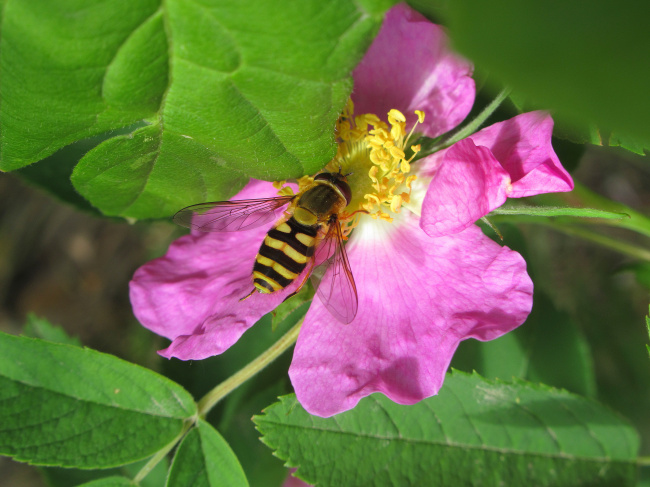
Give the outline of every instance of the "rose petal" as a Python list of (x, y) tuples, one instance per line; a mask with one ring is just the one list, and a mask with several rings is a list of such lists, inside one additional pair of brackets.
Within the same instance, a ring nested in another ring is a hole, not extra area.
[(299, 401), (311, 414), (326, 417), (353, 408), (362, 397), (380, 391), (398, 404), (411, 404), (437, 393), (442, 383), (451, 358), (460, 341), (470, 337), (485, 340), (493, 339), (515, 328), (525, 320), (532, 306), (532, 283), (526, 272), (526, 264), (519, 254), (490, 240), (475, 225), (454, 236), (430, 238), (419, 228), (417, 219), (402, 213), (394, 226), (378, 220), (364, 219), (348, 242), (348, 252), (359, 295), (359, 312), (351, 324), (343, 325), (333, 318), (318, 300), (314, 301), (307, 315), (297, 343), (289, 373)]
[(571, 191), (574, 185), (571, 176), (563, 167), (552, 147), (551, 140), (554, 122), (550, 115), (541, 111), (537, 111), (522, 114), (505, 121), (494, 124), (470, 136), (476, 145), (487, 147), (510, 175), (513, 187), (508, 191), (508, 197), (521, 197), (553, 192)]
[[(204, 358), (221, 353), (235, 343), (244, 332), (264, 315), (276, 307), (291, 290), (287, 289), (273, 295), (262, 295), (257, 292), (244, 301), (239, 301), (253, 289), (251, 272), (255, 257), (271, 223), (248, 231), (216, 233), (196, 233), (182, 237), (171, 244), (165, 256), (147, 263), (137, 270), (130, 284), (130, 295), (134, 313), (143, 325), (158, 334), (173, 340), (171, 347), (159, 353), (166, 357), (176, 357), (184, 360)], [(269, 182), (251, 181), (234, 199), (274, 196), (278, 192)]]
[(355, 104), (355, 114), (373, 113), (384, 119), (390, 109), (397, 108), (408, 117), (416, 110), (423, 110), (426, 114), (425, 122), (417, 127), (419, 131), (430, 137), (435, 137), (454, 128), (467, 116), (474, 102), (475, 86), (472, 77), (472, 64), (449, 51), (447, 37), (442, 29), (429, 21), (405, 4), (399, 4), (388, 11), (380, 31), (363, 59), (353, 73), (355, 84), (352, 98)]
[(422, 210), (421, 226), (426, 233), (433, 237), (460, 232), (494, 209), (502, 205), (506, 199), (506, 190), (510, 180), (509, 176), (489, 150), (484, 147), (477, 147), (471, 139), (464, 139), (450, 147), (445, 153), (441, 165), (433, 177), (423, 201)]
[(494, 124), (447, 148), (423, 159), (417, 167), (419, 180), (414, 186), (413, 198), (415, 206), (422, 187), (430, 180), (422, 205), (422, 227), (431, 237), (458, 232), (503, 204), (507, 196), (513, 198), (553, 192), (570, 191), (573, 187), (572, 178), (562, 166), (551, 145), (553, 119), (544, 112), (538, 111), (519, 115), (506, 121)]

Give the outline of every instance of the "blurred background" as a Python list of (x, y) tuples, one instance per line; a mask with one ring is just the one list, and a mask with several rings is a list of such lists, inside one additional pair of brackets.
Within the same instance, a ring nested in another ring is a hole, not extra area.
[[(0, 174), (0, 330), (7, 333), (20, 334), (30, 314), (48, 319), (51, 323), (60, 325), (70, 336), (78, 337), (84, 346), (112, 354), (152, 368), (157, 368), (159, 359), (155, 351), (163, 346), (162, 340), (140, 326), (132, 314), (128, 294), (128, 283), (136, 268), (146, 261), (163, 253), (176, 232), (183, 233), (167, 222), (135, 224), (108, 220), (80, 211), (72, 206), (58, 201), (11, 174)], [(46, 485), (37, 469), (0, 457), (0, 483), (3, 487), (42, 486)]]

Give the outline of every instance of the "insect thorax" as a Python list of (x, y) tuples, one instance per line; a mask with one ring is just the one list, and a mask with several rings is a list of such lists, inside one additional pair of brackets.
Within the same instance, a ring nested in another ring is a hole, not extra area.
[(338, 214), (346, 205), (345, 198), (329, 183), (317, 184), (304, 192), (298, 201), (293, 216), (298, 222), (304, 225), (313, 225), (319, 223), (327, 222), (332, 214)]

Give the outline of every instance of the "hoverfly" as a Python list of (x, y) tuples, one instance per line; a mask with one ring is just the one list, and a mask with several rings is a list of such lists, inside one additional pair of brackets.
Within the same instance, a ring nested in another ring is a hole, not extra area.
[(343, 234), (339, 217), (351, 199), (351, 190), (339, 168), (339, 173), (323, 172), (316, 175), (312, 183), (298, 194), (268, 198), (201, 203), (184, 208), (174, 215), (173, 220), (179, 225), (205, 232), (226, 232), (248, 230), (261, 226), (279, 218), (283, 207), (290, 204), (285, 214), (268, 232), (261, 245), (254, 263), (252, 274), (254, 289), (242, 301), (257, 291), (264, 294), (278, 292), (290, 285), (309, 267), (302, 282), (286, 299), (296, 294), (310, 276), (319, 297), (328, 310), (340, 321), (346, 324), (353, 320), (357, 312), (358, 300), (356, 287), (343, 242)]

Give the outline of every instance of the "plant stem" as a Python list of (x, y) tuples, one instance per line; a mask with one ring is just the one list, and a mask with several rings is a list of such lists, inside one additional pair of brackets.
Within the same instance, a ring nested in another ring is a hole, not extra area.
[(509, 95), (512, 90), (509, 88), (504, 88), (481, 112), (481, 113), (459, 131), (455, 133), (452, 137), (445, 142), (445, 146), (449, 146), (469, 136), (477, 131), (494, 112)]
[(531, 198), (538, 204), (547, 205), (569, 205), (575, 207), (590, 207), (612, 212), (625, 213), (630, 218), (615, 219), (599, 222), (611, 226), (625, 228), (646, 236), (650, 238), (650, 218), (621, 203), (611, 200), (592, 191), (577, 181), (575, 181), (575, 187), (573, 191), (566, 193), (555, 193), (540, 195)]
[(475, 118), (462, 128), (448, 138), (445, 138), (429, 148), (424, 149), (422, 152), (418, 153), (418, 159), (448, 147), (476, 132), (494, 112), (509, 95), (512, 89), (508, 88), (504, 88)]
[(296, 342), (304, 317), (284, 335), (280, 339), (254, 360), (239, 371), (218, 385), (204, 396), (198, 403), (198, 414), (193, 420), (189, 420), (185, 423), (181, 432), (169, 443), (155, 454), (138, 473), (133, 479), (136, 485), (148, 475), (151, 471), (178, 443), (195, 424), (199, 417), (204, 418), (211, 409), (224, 397), (268, 365)]
[(509, 222), (541, 225), (572, 236), (576, 236), (585, 239), (634, 258), (650, 262), (650, 252), (647, 248), (628, 243), (590, 230), (581, 226), (565, 224), (541, 218), (521, 216), (509, 217), (505, 220)]
[(151, 458), (137, 474), (134, 478), (133, 481), (137, 486), (165, 456), (170, 452), (191, 428), (194, 424), (194, 421), (189, 420), (184, 425), (181, 431), (173, 440), (160, 450), (153, 456)]
[(198, 412), (199, 416), (204, 418), (213, 407), (224, 397), (268, 365), (296, 342), (301, 327), (304, 320), (304, 317), (283, 336), (263, 353), (236, 373), (218, 385), (205, 395), (198, 403)]
[(594, 242), (611, 249), (632, 257), (650, 262), (650, 251), (646, 248), (620, 241), (621, 240), (604, 235), (576, 226), (572, 226), (557, 224), (549, 224), (552, 228), (569, 235), (573, 235)]

